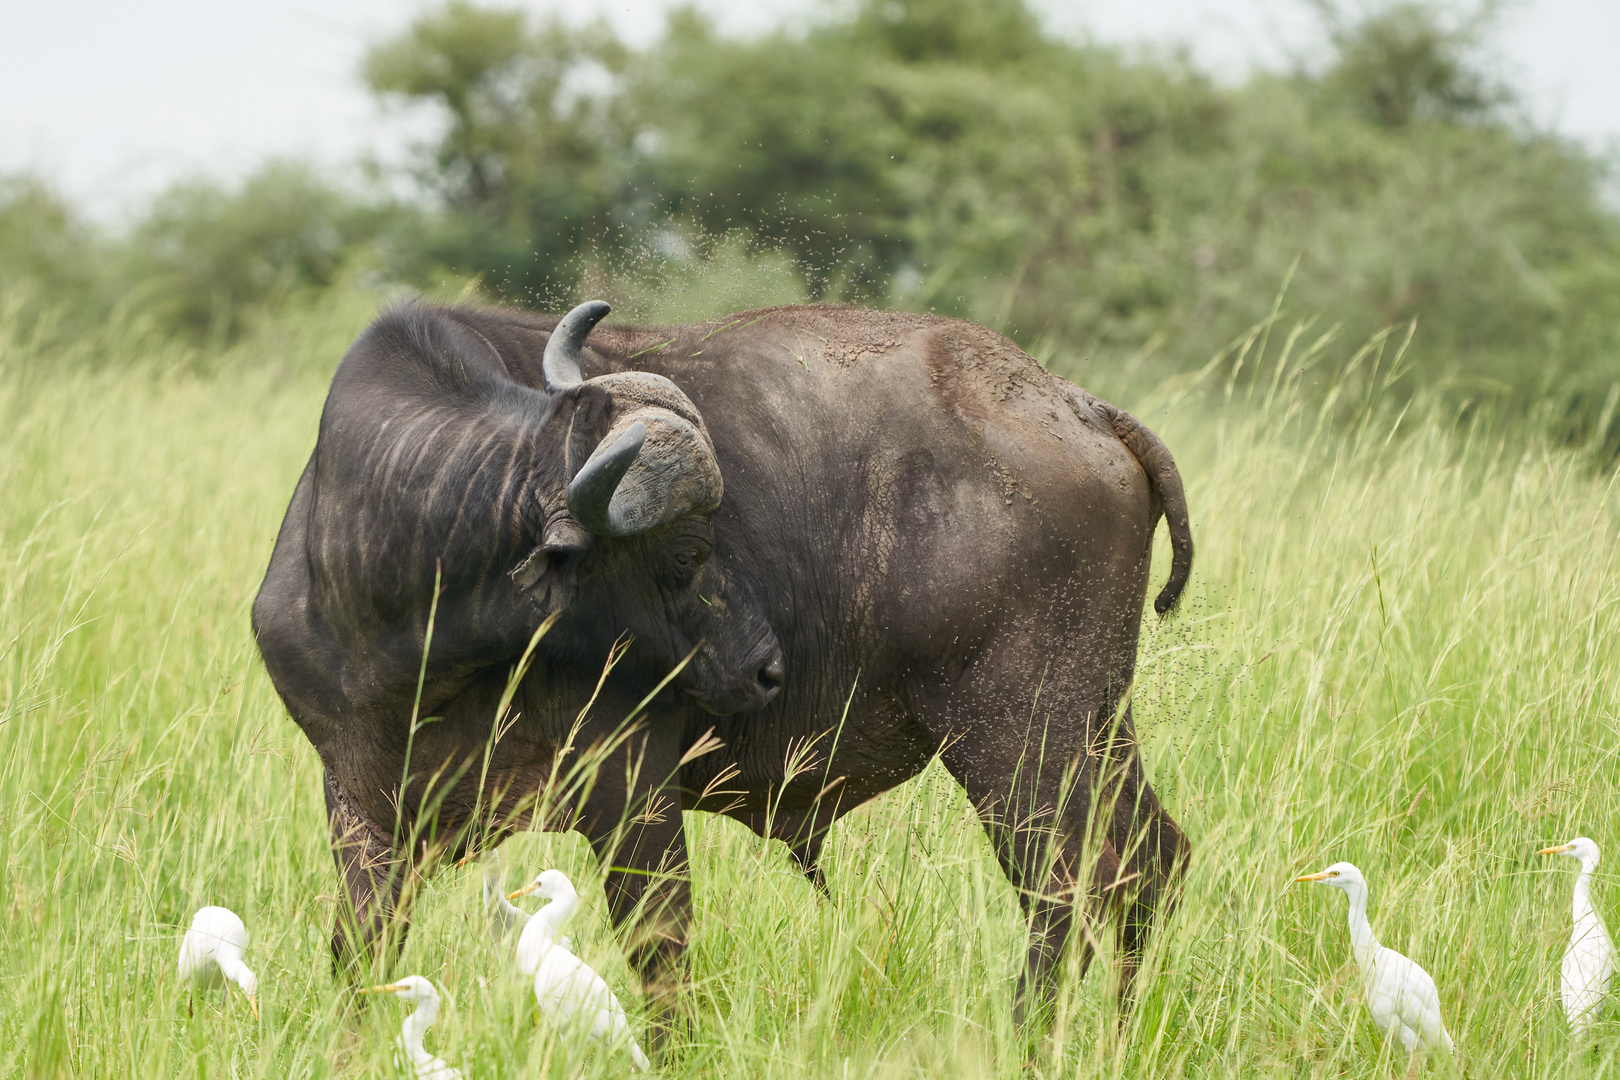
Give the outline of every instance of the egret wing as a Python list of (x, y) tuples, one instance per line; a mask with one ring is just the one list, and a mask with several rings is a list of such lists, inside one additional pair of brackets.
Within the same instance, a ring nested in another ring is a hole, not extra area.
[(1385, 954), (1401, 963), (1390, 966), (1396, 1008), (1402, 1024), (1413, 1031), (1421, 1048), (1430, 1049), (1449, 1048), (1450, 1040), (1443, 1023), (1437, 988), (1431, 976), (1419, 964), (1386, 948)]
[(578, 1017), (588, 1023), (594, 1038), (615, 1041), (629, 1030), (622, 1006), (606, 982), (588, 965), (570, 953), (554, 948), (548, 952), (536, 974), (535, 993), (541, 1008), (554, 1016), (570, 1019)]
[(1565, 954), (1561, 967), (1561, 995), (1567, 1016), (1572, 1024), (1584, 1023), (1591, 1012), (1597, 1008), (1608, 991), (1614, 968), (1613, 947), (1604, 929), (1600, 925), (1583, 933), (1578, 929)]
[(178, 961), (179, 976), (183, 979), (202, 979), (209, 982), (224, 980), (219, 960), (222, 950), (230, 951), (239, 957), (247, 948), (246, 929), (240, 918), (228, 909), (215, 906), (205, 906), (197, 911), (191, 925), (182, 940)]
[(211, 974), (219, 974), (216, 964), (211, 973), (208, 969), (213, 963), (210, 951), (195, 930), (188, 930), (182, 939), (177, 964), (179, 978), (183, 981), (199, 979)]
[(440, 1058), (434, 1057), (430, 1061), (416, 1067), (416, 1073), (418, 1080), (462, 1080), (462, 1073)]

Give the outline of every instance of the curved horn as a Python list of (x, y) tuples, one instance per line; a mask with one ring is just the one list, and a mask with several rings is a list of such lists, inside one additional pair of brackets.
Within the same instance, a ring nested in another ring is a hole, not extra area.
[(583, 380), (579, 363), (580, 353), (586, 338), (594, 326), (612, 310), (608, 303), (599, 300), (584, 303), (574, 308), (557, 324), (548, 341), (543, 354), (542, 371), (546, 389), (553, 392), (580, 385)]
[(568, 485), (567, 504), (570, 514), (589, 532), (599, 535), (614, 536), (625, 535), (635, 530), (619, 519), (623, 516), (613, 513), (612, 499), (622, 479), (636, 459), (646, 439), (647, 430), (644, 424), (636, 422), (604, 452), (587, 463)]

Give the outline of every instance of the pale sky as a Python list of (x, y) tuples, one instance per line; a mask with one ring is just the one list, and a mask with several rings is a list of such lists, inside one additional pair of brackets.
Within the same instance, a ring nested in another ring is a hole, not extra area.
[[(101, 218), (115, 220), (172, 179), (192, 173), (237, 177), (269, 155), (302, 156), (341, 167), (368, 153), (395, 160), (410, 141), (429, 132), (423, 116), (388, 115), (362, 90), (356, 69), (368, 43), (397, 30), (430, 6), (418, 0), (140, 0), (55, 0), (47, 4), (10, 2), (0, 21), (0, 170), (40, 170)], [(1502, 61), (1528, 91), (1537, 118), (1600, 148), (1620, 145), (1620, 0), (1513, 0), (1496, 46)], [(1059, 31), (1108, 41), (1187, 45), (1212, 72), (1234, 78), (1254, 63), (1276, 64), (1311, 50), (1316, 26), (1299, 0), (1033, 0)], [(503, 6), (566, 11), (570, 20), (604, 14), (635, 44), (656, 38), (668, 0), (507, 0)], [(699, 0), (731, 32), (746, 34), (813, 17), (827, 0)]]

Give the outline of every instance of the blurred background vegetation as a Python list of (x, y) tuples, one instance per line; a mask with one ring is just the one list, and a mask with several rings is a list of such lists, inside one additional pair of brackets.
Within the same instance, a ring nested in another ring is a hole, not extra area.
[(236, 185), (200, 178), (165, 191), (123, 229), (94, 228), (39, 177), (0, 177), (0, 311), (11, 356), (57, 365), (108, 363), (137, 331), (163, 365), (216, 372), (272, 355), (240, 344), (351, 299), (418, 291), (559, 309), (588, 294), (614, 299), (628, 318), (706, 317), (753, 303), (796, 300), (855, 302), (959, 315), (998, 328), (1060, 372), (1100, 387), (1242, 361), (1227, 345), (1270, 315), (1285, 284), (1288, 313), (1353, 343), (1388, 325), (1419, 324), (1396, 389), (1443, 391), (1462, 409), (1533, 417), (1565, 439), (1620, 448), (1620, 223), (1612, 162), (1537, 126), (1487, 58), (1493, 7), (1313, 2), (1332, 50), (1295, 67), (1223, 84), (1176, 52), (1154, 53), (1059, 39), (1019, 0), (863, 0), (825, 10), (815, 24), (741, 41), (691, 11), (676, 11), (655, 45), (632, 50), (603, 25), (582, 27), (454, 0), (368, 50), (362, 75), (381, 103), (436, 111), (443, 135), (420, 148), (407, 178), (375, 167), (345, 175), (276, 160)]

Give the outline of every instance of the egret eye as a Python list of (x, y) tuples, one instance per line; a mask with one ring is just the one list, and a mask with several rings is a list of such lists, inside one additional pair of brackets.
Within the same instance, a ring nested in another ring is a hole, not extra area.
[(1328, 874), (1329, 877), (1335, 877), (1340, 876), (1341, 872), (1337, 871), (1329, 871)]

